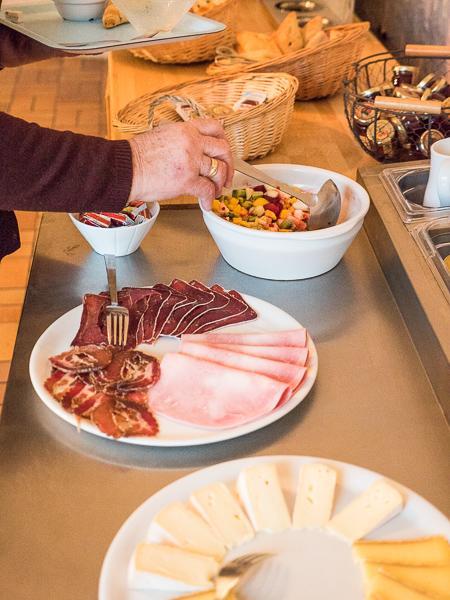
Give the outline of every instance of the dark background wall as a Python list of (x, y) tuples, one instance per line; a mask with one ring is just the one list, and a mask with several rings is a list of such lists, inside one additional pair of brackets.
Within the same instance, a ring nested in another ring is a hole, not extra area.
[(450, 44), (450, 0), (356, 0), (355, 11), (361, 19), (371, 21), (372, 29), (390, 50), (402, 49), (406, 43), (441, 44)]

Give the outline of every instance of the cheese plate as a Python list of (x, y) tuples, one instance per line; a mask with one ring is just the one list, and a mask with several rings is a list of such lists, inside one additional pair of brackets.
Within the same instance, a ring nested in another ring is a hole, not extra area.
[[(398, 514), (371, 532), (366, 539), (379, 540), (394, 540), (436, 535), (450, 539), (450, 524), (447, 518), (426, 500), (406, 487), (386, 479), (372, 471), (346, 463), (326, 459), (301, 456), (263, 456), (236, 460), (215, 465), (192, 473), (170, 484), (145, 501), (125, 522), (114, 538), (104, 559), (99, 582), (99, 600), (143, 600), (150, 597), (154, 600), (171, 600), (182, 594), (168, 589), (148, 590), (130, 589), (129, 566), (137, 545), (144, 541), (154, 518), (162, 509), (175, 502), (187, 502), (198, 490), (222, 481), (233, 491), (243, 470), (268, 464), (275, 465), (290, 515), (293, 511), (300, 469), (312, 463), (320, 463), (337, 472), (337, 482), (332, 517), (343, 513), (356, 498), (381, 481), (395, 489), (402, 497), (404, 507)], [(275, 555), (257, 568), (239, 590), (239, 600), (261, 598), (268, 600), (297, 600), (302, 597), (312, 600), (364, 600), (363, 568), (353, 559), (351, 543), (323, 528), (312, 527), (297, 529), (290, 528), (274, 533), (260, 530), (254, 538), (228, 551), (224, 563), (238, 556), (252, 552), (269, 552)]]
[[(89, 54), (115, 50), (128, 49), (152, 45), (183, 41), (219, 32), (225, 29), (225, 25), (207, 18), (190, 13), (186, 13), (178, 24), (169, 32), (162, 32), (151, 38), (139, 36), (131, 24), (126, 23), (112, 29), (104, 29), (101, 20), (81, 22), (63, 20), (57, 11), (54, 4), (45, 0), (39, 0), (35, 2), (3, 2), (0, 12), (0, 23), (25, 35), (49, 47), (70, 53), (83, 54)], [(19, 22), (13, 22), (6, 17), (6, 10), (20, 13)]]
[[(219, 442), (250, 433), (266, 426), (281, 418), (294, 409), (309, 393), (317, 376), (318, 360), (316, 348), (312, 339), (308, 335), (307, 340), (308, 356), (305, 375), (299, 388), (285, 404), (258, 418), (245, 424), (219, 429), (209, 429), (182, 423), (157, 414), (159, 433), (155, 437), (134, 436), (117, 438), (119, 442), (150, 446), (188, 446)], [(65, 351), (69, 348), (72, 340), (79, 327), (82, 310), (80, 305), (66, 313), (48, 327), (36, 343), (31, 355), (29, 368), (31, 380), (38, 395), (47, 407), (59, 417), (84, 432), (107, 438), (95, 425), (68, 412), (54, 399), (45, 386), (45, 382), (51, 371), (49, 357)], [(294, 318), (279, 308), (258, 298), (245, 295), (244, 299), (258, 314), (257, 319), (247, 323), (227, 327), (226, 332), (247, 333), (275, 332), (302, 327)], [(180, 342), (177, 338), (163, 336), (153, 345), (142, 344), (138, 348), (161, 359), (167, 352), (177, 352)]]

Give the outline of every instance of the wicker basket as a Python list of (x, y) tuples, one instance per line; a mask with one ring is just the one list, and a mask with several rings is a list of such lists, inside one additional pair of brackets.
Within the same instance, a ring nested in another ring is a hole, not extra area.
[(369, 29), (369, 23), (362, 22), (329, 28), (327, 31), (337, 31), (342, 33), (341, 37), (330, 41), (318, 47), (302, 49), (272, 60), (262, 62), (236, 65), (228, 67), (218, 67), (215, 63), (209, 66), (207, 72), (214, 76), (226, 73), (255, 71), (260, 72), (275, 72), (280, 71), (289, 73), (297, 78), (299, 82), (296, 98), (300, 100), (309, 100), (333, 95), (341, 89), (342, 82), (348, 75), (354, 62), (360, 57), (366, 33)]
[(212, 60), (215, 55), (216, 48), (220, 46), (232, 46), (235, 42), (235, 34), (236, 12), (237, 0), (225, 0), (225, 2), (210, 9), (204, 16), (220, 22), (226, 25), (226, 29), (220, 32), (208, 35), (201, 36), (195, 39), (171, 44), (152, 45), (152, 46), (130, 50), (134, 56), (157, 63), (179, 64), (194, 63)]
[(134, 100), (120, 110), (113, 125), (123, 132), (139, 133), (147, 130), (162, 121), (178, 121), (182, 120), (171, 105), (167, 103), (158, 105), (158, 100), (161, 96), (172, 95), (190, 98), (202, 105), (224, 104), (231, 106), (240, 98), (245, 89), (260, 90), (267, 94), (267, 100), (263, 104), (233, 113), (221, 119), (233, 152), (236, 156), (245, 160), (265, 156), (278, 145), (292, 114), (298, 82), (292, 75), (281, 73), (273, 73), (255, 74), (251, 73), (238, 76), (229, 76), (209, 79), (198, 80), (144, 95)]

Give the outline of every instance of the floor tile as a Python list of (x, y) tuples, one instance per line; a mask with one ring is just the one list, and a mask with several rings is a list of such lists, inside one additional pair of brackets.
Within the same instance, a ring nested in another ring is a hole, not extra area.
[(0, 265), (0, 287), (7, 288), (12, 288), (25, 287), (27, 283), (29, 267), (30, 262), (28, 258), (15, 258), (13, 254), (3, 259)]
[(3, 306), (0, 311), (0, 323), (9, 323), (18, 321), (20, 319), (21, 311), (21, 305), (9, 305), (7, 306)]
[(4, 361), (0, 362), (0, 384), (6, 382), (7, 380), (10, 368), (10, 362), (8, 361)]
[(0, 345), (0, 361), (7, 361), (11, 360), (14, 348), (18, 325), (18, 323), (0, 323), (0, 339), (3, 341)]
[(25, 292), (26, 292), (25, 288), (18, 288), (4, 289), (0, 288), (0, 306), (3, 308), (4, 305), (17, 304), (22, 304), (25, 296)]

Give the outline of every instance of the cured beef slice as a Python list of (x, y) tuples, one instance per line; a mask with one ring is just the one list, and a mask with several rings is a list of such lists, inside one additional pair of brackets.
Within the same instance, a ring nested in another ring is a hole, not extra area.
[(293, 330), (278, 331), (267, 333), (211, 333), (203, 335), (184, 335), (181, 340), (199, 342), (210, 344), (239, 344), (253, 346), (270, 346), (305, 347), (307, 339), (306, 329), (302, 328), (298, 328)]
[(178, 336), (185, 332), (192, 321), (206, 312), (211, 306), (212, 308), (216, 296), (209, 290), (200, 289), (182, 280), (174, 279), (171, 283), (171, 287), (175, 289), (179, 292), (185, 294), (189, 297), (195, 299), (195, 303), (182, 317), (173, 331), (171, 335)]
[(123, 293), (122, 297), (119, 295), (119, 303), (129, 309), (129, 327), (127, 345), (128, 348), (132, 348), (145, 341), (145, 325), (149, 331), (153, 329), (157, 311), (162, 301), (162, 294), (153, 288), (123, 288), (119, 294)]
[(184, 306), (188, 301), (188, 297), (171, 286), (167, 286), (163, 284), (158, 284), (153, 287), (161, 292), (165, 296), (157, 316), (155, 325), (151, 339), (150, 340), (146, 333), (146, 341), (151, 343), (158, 338), (172, 314), (177, 307)]
[(79, 330), (71, 344), (73, 346), (79, 346), (89, 344), (107, 344), (107, 337), (104, 330), (104, 310), (110, 298), (106, 295), (98, 294), (86, 294), (83, 299), (83, 308)]
[(271, 378), (288, 384), (292, 389), (296, 389), (300, 384), (306, 372), (306, 368), (286, 363), (282, 363), (268, 359), (242, 354), (228, 350), (204, 344), (194, 343), (183, 341), (181, 347), (181, 352), (194, 357), (215, 362), (222, 365), (267, 376)]
[(213, 317), (205, 323), (194, 328), (190, 328), (184, 333), (204, 333), (227, 325), (239, 323), (254, 319), (258, 316), (248, 305), (239, 294), (228, 292), (218, 285), (214, 285), (210, 288), (213, 292), (224, 295), (229, 298), (229, 303), (222, 309), (224, 310), (210, 316)]
[(181, 422), (209, 428), (225, 428), (244, 424), (272, 411), (276, 406), (290, 396), (290, 387), (283, 383), (262, 375), (228, 367), (179, 353), (168, 353), (163, 358), (161, 364), (161, 378), (149, 391), (149, 405), (152, 410)]

